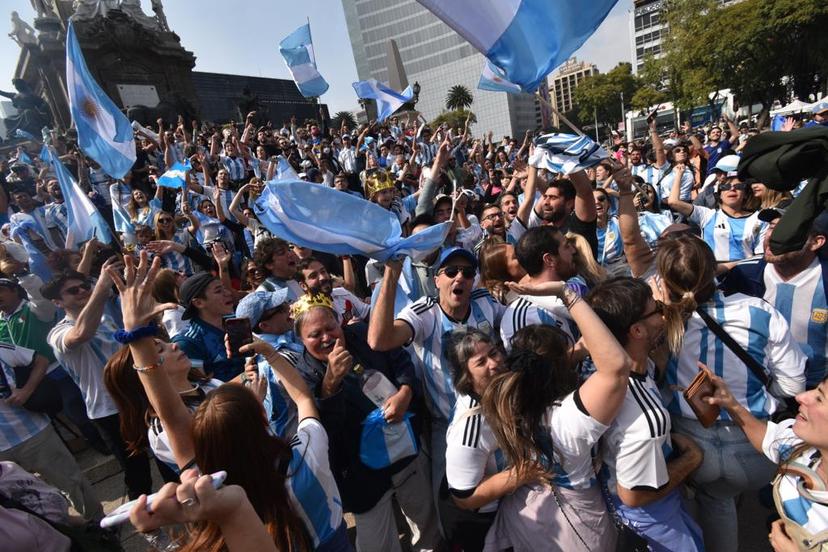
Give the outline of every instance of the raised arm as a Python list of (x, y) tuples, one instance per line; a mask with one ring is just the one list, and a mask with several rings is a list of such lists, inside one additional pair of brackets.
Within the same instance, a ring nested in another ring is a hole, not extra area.
[(655, 118), (654, 118), (648, 123), (650, 136), (656, 160), (655, 159), (656, 168), (661, 168), (666, 162), (666, 156), (663, 141), (657, 131), (657, 126)]
[(228, 208), (231, 214), (244, 226), (248, 226), (249, 220), (240, 208), (240, 205), (245, 193), (249, 190), (250, 184), (246, 184), (239, 188), (238, 192), (234, 196)]
[(528, 227), (528, 223), (531, 211), (535, 205), (535, 198), (537, 186), (537, 173), (538, 169), (534, 166), (529, 165), (527, 169), (527, 181), (524, 190), (524, 197), (518, 208), (516, 215), (516, 219), (520, 221), (524, 227)]
[(574, 208), (575, 215), (580, 221), (589, 223), (597, 220), (597, 213), (592, 188), (592, 184), (585, 172), (583, 170), (570, 174), (569, 177), (575, 189), (576, 193)]
[(676, 211), (685, 216), (690, 216), (693, 211), (693, 205), (680, 199), (680, 192), (683, 174), (685, 170), (685, 165), (682, 163), (677, 163), (673, 169), (673, 183), (670, 194), (667, 200), (667, 204), (672, 210)]
[(380, 351), (387, 351), (407, 344), (413, 337), (413, 331), (410, 325), (402, 321), (394, 319), (394, 308), (397, 284), (402, 270), (402, 261), (390, 261), (386, 263), (379, 293), (376, 302), (373, 306), (370, 318), (367, 340), (370, 347)]
[(115, 270), (120, 264), (116, 257), (112, 257), (104, 263), (102, 271), (86, 305), (78, 315), (73, 326), (63, 335), (64, 347), (68, 350), (89, 341), (95, 334), (100, 325), (105, 305), (110, 296), (112, 281), (107, 274), (109, 269)]
[(641, 234), (638, 216), (634, 203), (635, 193), (632, 189), (632, 177), (629, 169), (625, 168), (613, 173), (613, 177), (619, 189), (618, 211), (620, 232), (623, 244), (624, 253), (631, 270), (632, 275), (637, 277), (645, 273), (652, 264), (654, 259), (654, 253)]

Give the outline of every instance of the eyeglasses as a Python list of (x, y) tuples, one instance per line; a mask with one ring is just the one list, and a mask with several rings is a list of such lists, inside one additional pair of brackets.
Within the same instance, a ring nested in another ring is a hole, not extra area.
[(673, 150), (674, 154), (681, 153), (687, 154), (687, 150), (683, 148), (674, 148)]
[(472, 279), (476, 274), (476, 270), (471, 267), (449, 266), (438, 270), (438, 274), (443, 273), (450, 278), (455, 278), (458, 274), (462, 273), (462, 276), (467, 279)]
[(158, 221), (159, 224), (167, 224), (172, 223), (175, 221), (171, 218), (159, 218)]
[(738, 191), (742, 191), (746, 189), (745, 183), (724, 183), (719, 186), (719, 191), (731, 191), (729, 190)]
[(651, 311), (643, 315), (636, 320), (636, 322), (642, 321), (652, 316), (657, 314), (659, 315), (663, 315), (665, 308), (665, 304), (661, 301), (655, 299), (655, 308)]
[(91, 289), (91, 284), (88, 282), (83, 282), (83, 283), (73, 286), (67, 288), (63, 290), (62, 294), (76, 295), (83, 291), (87, 291)]
[(503, 218), (503, 214), (502, 212), (498, 212), (496, 213), (492, 213), (483, 217), (483, 220), (494, 220), (499, 218)]

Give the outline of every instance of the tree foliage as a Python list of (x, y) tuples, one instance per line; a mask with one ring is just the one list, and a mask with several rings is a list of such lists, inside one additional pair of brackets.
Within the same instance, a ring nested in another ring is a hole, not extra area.
[(574, 89), (574, 103), (578, 108), (580, 121), (591, 121), (597, 116), (598, 122), (613, 126), (617, 122), (622, 120), (621, 105), (621, 97), (622, 93), (627, 108), (638, 87), (638, 80), (632, 73), (632, 66), (628, 63), (621, 63), (607, 73), (594, 75), (586, 78)]
[(430, 126), (434, 129), (446, 122), (449, 128), (464, 128), (466, 118), (470, 116), (470, 122), (474, 124), (477, 120), (473, 112), (463, 109), (462, 109), (443, 112), (430, 122)]
[(355, 128), (357, 125), (356, 120), (352, 112), (346, 111), (338, 111), (334, 116), (331, 121), (331, 126), (336, 129), (341, 128), (343, 121), (347, 127), (351, 129)]
[(668, 95), (683, 109), (706, 103), (711, 92), (729, 87), (741, 104), (758, 103), (768, 106), (776, 99), (784, 103), (794, 95), (806, 102), (811, 95), (825, 88), (828, 71), (828, 35), (825, 31), (824, 21), (828, 15), (828, 3), (823, 0), (746, 0), (723, 7), (717, 0), (669, 0), (665, 5), (664, 17), (669, 29), (663, 45), (665, 56), (658, 62), (663, 76), (669, 83)]
[(462, 85), (454, 85), (449, 90), (445, 100), (446, 109), (450, 111), (467, 109), (473, 104), (473, 98), (471, 93), (468, 88)]

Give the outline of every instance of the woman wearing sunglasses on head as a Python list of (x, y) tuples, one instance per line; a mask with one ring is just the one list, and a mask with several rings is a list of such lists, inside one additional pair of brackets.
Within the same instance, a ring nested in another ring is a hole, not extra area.
[(746, 194), (746, 185), (735, 172), (729, 172), (723, 182), (716, 184), (715, 192), (718, 208), (714, 209), (689, 203), (680, 199), (681, 173), (684, 169), (682, 164), (678, 164), (674, 169), (676, 176), (667, 203), (670, 208), (686, 217), (702, 229), (702, 238), (713, 250), (717, 261), (735, 261), (754, 256), (762, 253), (763, 234), (767, 225), (758, 219), (758, 212), (752, 213), (744, 209)]

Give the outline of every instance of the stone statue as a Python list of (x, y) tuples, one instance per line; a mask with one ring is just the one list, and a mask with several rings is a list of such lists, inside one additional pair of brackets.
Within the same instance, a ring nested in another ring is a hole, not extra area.
[(157, 26), (156, 20), (152, 17), (147, 16), (142, 10), (140, 0), (120, 0), (118, 7), (121, 11), (125, 13), (134, 20), (146, 27), (153, 28)]
[(163, 9), (162, 0), (151, 0), (152, 9), (156, 16), (160, 29), (164, 31), (170, 31), (170, 29)]
[(38, 18), (51, 17), (56, 17), (53, 5), (51, 0), (31, 0), (31, 3), (36, 13)]
[(98, 16), (107, 17), (109, 11), (117, 7), (116, 0), (74, 0), (73, 6), (74, 12), (70, 19), (75, 20), (86, 20), (94, 18)]
[(12, 31), (7, 35), (20, 46), (36, 44), (37, 41), (34, 29), (27, 23), (21, 19), (16, 11), (11, 11), (11, 21), (13, 26)]
[(51, 113), (45, 101), (33, 91), (30, 85), (24, 79), (13, 79), (12, 83), (16, 89), (17, 93), (0, 91), (0, 95), (10, 99), (18, 114), (4, 119), (7, 130), (7, 139), (14, 139), (16, 130), (20, 129), (34, 135), (39, 135), (41, 129), (45, 126), (51, 126), (52, 120)]

